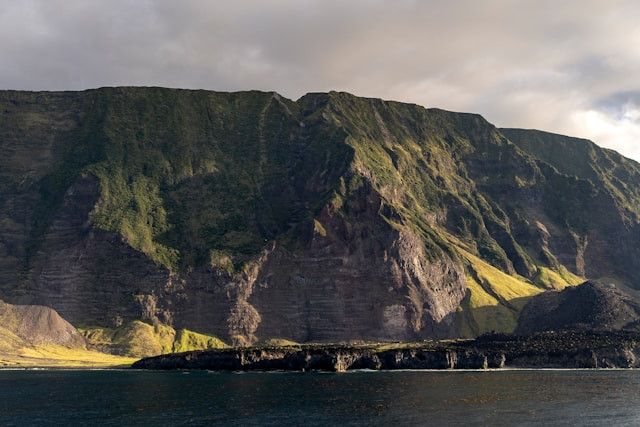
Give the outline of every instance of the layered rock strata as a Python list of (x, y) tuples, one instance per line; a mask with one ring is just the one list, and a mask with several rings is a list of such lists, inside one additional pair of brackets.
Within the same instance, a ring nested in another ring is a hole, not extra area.
[(640, 165), (586, 141), (538, 132), (496, 128), (478, 115), (457, 113), (335, 92), (308, 94), (294, 102), (271, 92), (226, 93), (148, 88), (105, 88), (80, 92), (0, 92), (0, 275), (0, 298), (12, 303), (50, 306), (72, 323), (112, 329), (137, 321), (212, 334), (233, 345), (247, 345), (273, 337), (303, 342), (419, 340), (476, 336), (488, 330), (511, 332), (527, 299), (538, 293), (579, 283), (584, 278), (611, 277), (633, 289), (640, 261)]

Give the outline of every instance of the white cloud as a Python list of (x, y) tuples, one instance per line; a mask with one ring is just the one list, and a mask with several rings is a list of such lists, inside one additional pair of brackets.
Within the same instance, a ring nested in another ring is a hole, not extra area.
[(634, 108), (626, 111), (622, 116), (617, 118), (596, 110), (575, 111), (571, 116), (568, 128), (575, 131), (574, 133), (578, 135), (588, 135), (592, 140), (596, 141), (602, 146), (613, 149), (629, 157), (640, 160), (640, 109)]
[(425, 106), (480, 113), (499, 126), (535, 128), (588, 138), (640, 160), (637, 118), (619, 116), (625, 100), (615, 95), (639, 91), (640, 37), (640, 2), (633, 0), (569, 0), (561, 2), (546, 0), (486, 0), (422, 0), (238, 0), (231, 2), (196, 0), (0, 0), (0, 57), (0, 89), (81, 89), (110, 85), (152, 85), (219, 90), (272, 89), (294, 99), (309, 91), (345, 90), (360, 95), (418, 103)]

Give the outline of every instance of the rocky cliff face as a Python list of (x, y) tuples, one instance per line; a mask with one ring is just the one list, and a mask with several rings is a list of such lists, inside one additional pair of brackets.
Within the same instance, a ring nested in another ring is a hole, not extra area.
[(51, 306), (72, 323), (115, 328), (137, 320), (216, 335), (230, 343), (246, 344), (274, 336), (299, 341), (404, 340), (473, 336), (488, 330), (513, 331), (522, 306), (534, 294), (583, 282), (584, 277), (610, 277), (632, 287), (640, 258), (640, 165), (585, 141), (530, 131), (497, 129), (480, 117), (352, 96), (344, 93), (310, 94), (294, 102), (269, 92), (223, 93), (147, 88), (108, 88), (82, 92), (54, 93), (0, 92), (0, 258), (0, 297), (11, 302)]

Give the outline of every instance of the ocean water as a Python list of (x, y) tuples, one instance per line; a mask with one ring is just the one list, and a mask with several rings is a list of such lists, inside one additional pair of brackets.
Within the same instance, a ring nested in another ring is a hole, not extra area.
[(640, 371), (628, 370), (512, 370), (490, 371), (415, 371), (326, 373), (242, 373), (126, 371), (112, 370), (0, 370), (0, 426), (59, 425), (127, 426), (204, 425), (282, 426), (295, 425), (343, 426), (396, 425), (462, 426), (475, 425), (508, 426), (619, 426), (640, 425)]

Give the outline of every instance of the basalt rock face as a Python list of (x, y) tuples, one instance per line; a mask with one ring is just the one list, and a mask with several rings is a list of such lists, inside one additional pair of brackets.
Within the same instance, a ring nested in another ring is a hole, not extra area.
[(271, 370), (302, 371), (312, 370), (338, 372), (357, 369), (384, 370), (407, 369), (485, 369), (514, 368), (640, 368), (640, 357), (639, 336), (637, 332), (613, 332), (563, 331), (559, 332), (538, 333), (524, 336), (496, 334), (484, 335), (475, 340), (377, 345), (307, 345), (283, 348), (241, 348), (220, 350), (198, 351), (158, 356), (142, 359), (131, 366), (136, 369), (170, 370), (175, 369), (201, 369), (223, 371), (267, 371)]
[(223, 371), (281, 370), (290, 371), (320, 371), (341, 372), (357, 369), (383, 370), (406, 369), (483, 369), (504, 367), (505, 357), (502, 353), (487, 352), (449, 347), (397, 349), (378, 351), (374, 348), (362, 348), (343, 346), (327, 346), (296, 349), (284, 348), (244, 349), (192, 352), (168, 355), (142, 359), (131, 366), (135, 369), (151, 369), (160, 370), (183, 369), (201, 369)]
[[(271, 92), (224, 93), (147, 88), (105, 88), (82, 92), (0, 92), (0, 290), (0, 297), (12, 303), (49, 305), (72, 323), (114, 328), (136, 319), (216, 335), (234, 344), (247, 344), (272, 336), (301, 341), (404, 340), (458, 337), (463, 329), (472, 336), (490, 329), (511, 330), (525, 299), (544, 290), (578, 283), (581, 277), (613, 277), (631, 287), (640, 262), (640, 165), (585, 141), (530, 131), (498, 130), (479, 116), (356, 97), (345, 93), (309, 94), (294, 102)], [(551, 144), (554, 155), (539, 147)]]

